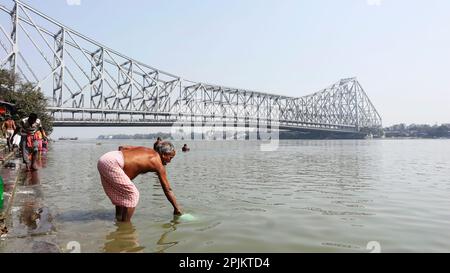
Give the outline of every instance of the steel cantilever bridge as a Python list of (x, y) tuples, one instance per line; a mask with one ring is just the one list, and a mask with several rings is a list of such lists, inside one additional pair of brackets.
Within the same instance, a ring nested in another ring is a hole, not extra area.
[(65, 26), (41, 12), (18, 0), (0, 5), (0, 57), (2, 69), (8, 69), (18, 74), (25, 80), (32, 83), (35, 89), (40, 89), (49, 99), (48, 110), (54, 118), (54, 126), (171, 126), (176, 123), (194, 126), (214, 123), (237, 127), (255, 127), (264, 126), (290, 130), (310, 130), (363, 133), (372, 132), (381, 128), (382, 124), (380, 116), (356, 78), (343, 79), (322, 90), (307, 96), (292, 97), (190, 81), (160, 70), (128, 57), (89, 38), (84, 35)]

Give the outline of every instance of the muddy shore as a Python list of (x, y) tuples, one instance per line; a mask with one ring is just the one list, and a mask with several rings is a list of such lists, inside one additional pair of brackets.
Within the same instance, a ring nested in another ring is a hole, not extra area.
[(6, 148), (0, 149), (0, 173), (4, 182), (4, 200), (3, 207), (0, 211), (0, 252), (7, 253), (53, 253), (63, 252), (56, 242), (56, 230), (52, 222), (52, 217), (50, 212), (43, 202), (43, 196), (39, 179), (39, 171), (27, 172), (17, 152), (9, 153)]

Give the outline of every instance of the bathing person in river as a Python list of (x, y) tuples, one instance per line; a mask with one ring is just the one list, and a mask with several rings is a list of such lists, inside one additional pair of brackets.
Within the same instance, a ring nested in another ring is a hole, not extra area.
[(166, 164), (171, 162), (176, 153), (173, 145), (169, 142), (162, 142), (158, 144), (158, 151), (146, 147), (126, 146), (119, 147), (119, 151), (114, 151), (104, 154), (98, 161), (97, 167), (100, 174), (103, 187), (107, 195), (116, 207), (116, 220), (124, 222), (129, 222), (134, 212), (139, 200), (139, 192), (135, 186), (131, 181), (140, 174), (151, 172), (157, 173), (160, 182), (163, 190), (168, 200), (173, 206), (175, 215), (182, 215), (181, 209), (177, 202), (168, 180), (165, 167)]
[(190, 148), (186, 145), (188, 144), (184, 144), (184, 146), (182, 148), (182, 152), (189, 152), (190, 150)]

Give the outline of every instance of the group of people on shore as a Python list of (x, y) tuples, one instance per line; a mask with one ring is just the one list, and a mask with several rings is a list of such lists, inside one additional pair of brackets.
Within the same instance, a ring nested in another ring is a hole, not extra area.
[(9, 151), (14, 151), (17, 147), (22, 155), (23, 162), (26, 164), (26, 169), (29, 171), (37, 170), (36, 161), (39, 153), (46, 153), (48, 148), (48, 141), (47, 136), (43, 128), (40, 120), (35, 113), (31, 113), (28, 117), (21, 119), (18, 124), (9, 116), (7, 116), (5, 121), (2, 125), (2, 130), (6, 138), (6, 140)]

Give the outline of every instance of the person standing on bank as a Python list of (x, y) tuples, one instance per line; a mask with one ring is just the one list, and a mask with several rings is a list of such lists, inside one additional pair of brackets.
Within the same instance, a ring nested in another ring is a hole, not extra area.
[[(23, 162), (26, 164), (27, 170), (37, 170), (36, 162), (38, 151), (38, 142), (35, 136), (36, 132), (40, 131), (43, 139), (48, 139), (43, 128), (40, 120), (35, 113), (31, 113), (28, 118), (25, 118), (21, 120), (12, 137), (11, 136), (12, 140), (16, 134), (20, 132), (21, 138), (20, 147), (22, 151)], [(31, 152), (31, 161), (30, 163), (29, 156)]]
[(12, 147), (14, 131), (16, 130), (16, 126), (15, 121), (10, 117), (12, 116), (8, 116), (7, 115), (6, 120), (2, 125), (2, 129), (5, 134), (6, 139), (7, 141), (7, 145), (10, 152)]
[(182, 215), (181, 209), (172, 190), (167, 177), (165, 165), (170, 162), (176, 153), (173, 145), (169, 142), (160, 142), (156, 150), (147, 147), (125, 146), (120, 146), (118, 151), (112, 151), (105, 154), (98, 160), (97, 167), (101, 177), (102, 185), (106, 194), (109, 198), (116, 209), (116, 219), (120, 222), (129, 222), (133, 215), (139, 200), (139, 192), (136, 187), (131, 181), (139, 175), (149, 172), (155, 172), (158, 176), (161, 185), (165, 195), (174, 208), (174, 215)]

